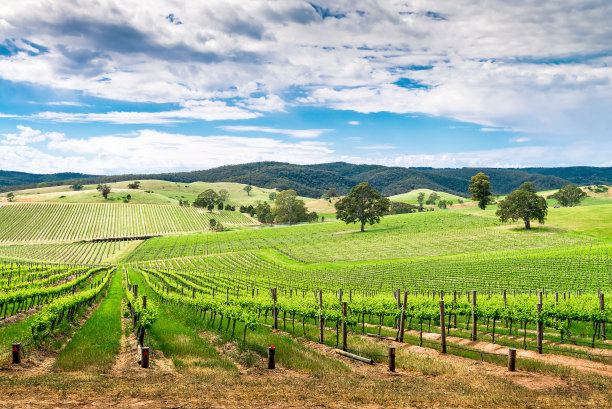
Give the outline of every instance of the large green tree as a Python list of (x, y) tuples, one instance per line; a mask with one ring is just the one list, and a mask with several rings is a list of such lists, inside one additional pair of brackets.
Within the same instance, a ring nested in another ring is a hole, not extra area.
[(584, 191), (575, 185), (569, 184), (560, 189), (554, 194), (552, 196), (561, 206), (568, 207), (572, 207), (577, 205), (588, 195)]
[(295, 223), (307, 221), (307, 212), (304, 201), (297, 198), (297, 193), (293, 190), (284, 190), (277, 194), (275, 199), (273, 211), (275, 222), (280, 223), (295, 224)]
[(485, 175), (485, 174), (481, 172), (476, 175), (471, 177), (469, 189), (472, 193), (471, 199), (478, 202), (478, 206), (483, 210), (487, 207), (486, 206), (492, 202), (491, 195), (491, 184), (489, 181), (489, 176)]
[(371, 225), (380, 222), (381, 217), (389, 212), (391, 204), (390, 200), (384, 197), (367, 182), (364, 182), (352, 188), (348, 195), (336, 202), (335, 207), (337, 211), (336, 218), (342, 220), (347, 223), (352, 223), (361, 222), (361, 232), (364, 232), (366, 223)]
[(523, 219), (525, 225), (525, 229), (530, 229), (531, 225), (531, 220), (536, 220), (543, 224), (547, 215), (547, 206), (546, 199), (527, 189), (518, 189), (507, 195), (507, 197), (499, 202), (496, 214), (502, 221)]
[(204, 208), (211, 210), (220, 202), (220, 198), (218, 194), (212, 189), (208, 189), (203, 192), (199, 194), (193, 204), (195, 207), (199, 207)]

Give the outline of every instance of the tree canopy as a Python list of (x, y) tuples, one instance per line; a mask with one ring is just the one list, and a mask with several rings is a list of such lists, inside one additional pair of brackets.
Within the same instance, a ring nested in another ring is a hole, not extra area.
[(244, 186), (243, 190), (246, 191), (248, 196), (250, 196), (250, 192), (253, 188), (250, 184), (246, 184), (248, 185)]
[(502, 221), (523, 219), (525, 225), (525, 229), (530, 229), (531, 225), (531, 220), (537, 220), (541, 223), (544, 223), (547, 213), (547, 204), (545, 198), (525, 189), (518, 189), (511, 193), (504, 199), (499, 202), (496, 214)]
[(552, 196), (561, 206), (568, 207), (572, 207), (578, 205), (587, 195), (584, 191), (575, 185), (569, 184), (560, 189), (554, 194)]
[(336, 202), (335, 207), (337, 211), (336, 218), (342, 220), (347, 223), (355, 223), (359, 221), (361, 224), (361, 232), (364, 232), (366, 223), (369, 224), (379, 223), (382, 216), (388, 213), (391, 205), (390, 200), (384, 197), (367, 182), (364, 182), (352, 188), (348, 195)]
[(220, 201), (223, 202), (225, 202), (229, 200), (229, 196), (230, 196), (229, 192), (225, 189), (220, 189), (218, 193)]
[(476, 175), (471, 177), (469, 189), (472, 193), (471, 199), (478, 202), (478, 207), (484, 210), (488, 204), (492, 203), (491, 196), (491, 184), (489, 181), (489, 176), (485, 175), (485, 174), (481, 172)]
[(111, 188), (109, 185), (105, 184), (100, 184), (99, 186), (98, 184), (97, 190), (100, 191), (104, 198), (106, 199), (108, 198), (108, 194), (111, 192)]
[(293, 190), (284, 190), (276, 195), (273, 211), (275, 222), (280, 223), (295, 224), (295, 223), (307, 221), (307, 212), (304, 201), (297, 198), (297, 193)]
[(194, 202), (194, 206), (203, 208), (212, 209), (220, 202), (220, 198), (218, 194), (212, 189), (208, 189), (201, 193), (200, 193)]

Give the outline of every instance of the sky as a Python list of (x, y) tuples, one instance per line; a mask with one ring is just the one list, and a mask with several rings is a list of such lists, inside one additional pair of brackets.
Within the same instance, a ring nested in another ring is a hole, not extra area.
[(0, 3), (0, 169), (38, 173), (77, 172), (96, 174), (185, 171), (267, 160), (304, 164), (340, 161), (410, 167), (497, 167), (612, 166), (612, 3), (608, 0), (511, 1), (441, 0), (401, 1), (349, 0), (212, 1), (186, 0), (5, 0)]

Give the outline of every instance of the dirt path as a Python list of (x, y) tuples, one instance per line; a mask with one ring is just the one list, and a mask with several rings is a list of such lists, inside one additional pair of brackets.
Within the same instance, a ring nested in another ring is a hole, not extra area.
[[(171, 359), (166, 358), (161, 351), (151, 350), (150, 361), (150, 365), (148, 369), (142, 368), (139, 363), (138, 348), (138, 342), (131, 328), (132, 325), (130, 317), (124, 318), (123, 315), (121, 319), (122, 327), (121, 347), (119, 353), (117, 354), (115, 362), (108, 373), (114, 377), (125, 378), (130, 378), (132, 377), (141, 378), (146, 376), (153, 371), (167, 375), (178, 375), (178, 374)], [(124, 309), (125, 301), (123, 298), (122, 303), (122, 312)], [(129, 336), (124, 335), (129, 328)]]
[[(588, 371), (596, 373), (603, 376), (612, 377), (612, 366), (601, 363), (568, 356), (551, 354), (539, 354), (535, 351), (517, 349), (517, 359), (524, 358), (560, 365), (576, 369), (582, 371)], [(468, 348), (481, 351), (507, 355), (509, 347), (503, 346), (482, 341), (472, 341), (467, 339), (451, 336), (446, 336), (447, 342)], [(430, 340), (440, 340), (440, 334), (430, 333), (424, 333), (422, 338)], [(419, 331), (413, 330), (405, 332), (413, 336), (419, 336)]]
[(544, 390), (567, 386), (567, 383), (561, 379), (556, 377), (532, 372), (521, 371), (509, 372), (505, 367), (489, 363), (474, 360), (449, 354), (442, 354), (436, 350), (398, 342), (361, 336), (371, 342), (382, 343), (395, 346), (398, 351), (398, 359), (402, 351), (407, 351), (411, 353), (432, 357), (437, 360), (447, 362), (470, 372), (474, 372), (483, 373), (510, 381), (516, 384), (532, 390)]

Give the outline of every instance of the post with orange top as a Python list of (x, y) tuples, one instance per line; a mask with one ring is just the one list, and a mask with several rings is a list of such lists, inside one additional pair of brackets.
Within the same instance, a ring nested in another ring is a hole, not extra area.
[(20, 364), (21, 362), (21, 343), (13, 343), (12, 346), (12, 360), (13, 364)]
[(389, 371), (391, 372), (395, 372), (395, 347), (389, 347), (389, 351), (388, 355), (389, 361)]
[(268, 369), (275, 369), (275, 348), (273, 345), (269, 347), (268, 352)]
[(150, 354), (149, 347), (145, 347), (143, 346), (141, 350), (142, 352), (141, 363), (141, 367), (144, 368), (149, 368), (149, 356)]

